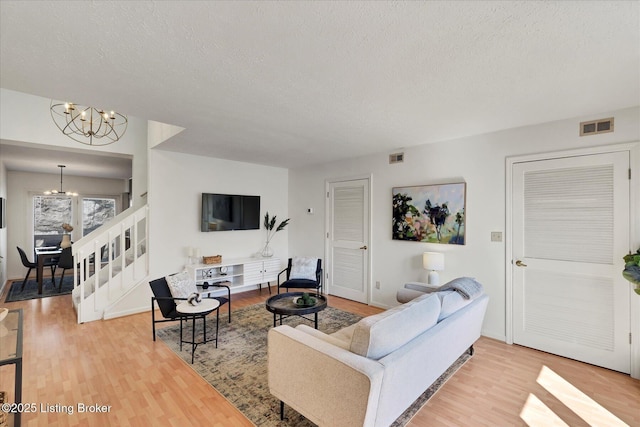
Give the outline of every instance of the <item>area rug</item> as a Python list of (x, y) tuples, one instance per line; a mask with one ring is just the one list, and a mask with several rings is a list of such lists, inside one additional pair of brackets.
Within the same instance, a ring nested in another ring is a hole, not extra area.
[[(290, 408), (285, 406), (285, 420), (280, 420), (280, 403), (269, 393), (267, 375), (267, 332), (273, 325), (273, 314), (267, 311), (263, 303), (232, 310), (232, 323), (226, 323), (226, 316), (220, 317), (219, 341), (217, 350), (214, 342), (198, 346), (195, 355), (195, 363), (191, 365), (191, 345), (183, 345), (183, 350), (179, 351), (179, 323), (157, 331), (157, 336), (201, 376), (257, 426), (311, 426), (315, 425)], [(361, 317), (332, 307), (328, 307), (319, 314), (319, 330), (327, 333), (331, 333), (358, 321)], [(399, 427), (404, 426), (436, 391), (468, 358), (463, 356), (439, 379), (395, 422), (394, 426)], [(283, 323), (294, 327), (302, 323), (313, 325), (298, 317), (288, 317)], [(214, 332), (214, 321), (208, 319), (207, 325), (210, 332)], [(185, 337), (190, 337), (190, 327), (184, 331)], [(202, 324), (198, 321), (196, 334), (200, 330)]]
[(13, 281), (6, 298), (4, 302), (13, 302), (18, 301), (64, 295), (72, 293), (73, 287), (73, 275), (69, 275), (64, 278), (61, 291), (58, 291), (59, 281), (59, 277), (56, 278), (55, 287), (50, 277), (46, 277), (43, 281), (42, 294), (38, 294), (38, 285), (36, 280), (28, 280), (23, 290), (21, 292), (22, 282), (21, 280)]

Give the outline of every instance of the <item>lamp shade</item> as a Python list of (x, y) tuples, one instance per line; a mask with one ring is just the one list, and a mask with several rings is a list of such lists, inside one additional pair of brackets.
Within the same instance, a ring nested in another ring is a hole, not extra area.
[(423, 252), (423, 268), (426, 270), (435, 271), (439, 271), (444, 270), (444, 254), (435, 252)]

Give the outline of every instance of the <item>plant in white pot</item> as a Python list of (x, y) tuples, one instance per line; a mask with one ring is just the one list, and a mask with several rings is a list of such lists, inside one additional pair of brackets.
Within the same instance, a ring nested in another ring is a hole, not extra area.
[(640, 296), (640, 247), (635, 254), (629, 254), (624, 257), (625, 267), (622, 273), (624, 278), (633, 284), (634, 284), (634, 291)]
[(289, 224), (290, 217), (283, 221), (276, 227), (277, 220), (277, 216), (275, 214), (271, 219), (270, 217), (268, 211), (265, 215), (263, 224), (267, 233), (265, 245), (261, 253), (263, 257), (269, 257), (273, 256), (273, 251), (270, 246), (270, 242), (274, 235), (278, 232), (282, 230)]

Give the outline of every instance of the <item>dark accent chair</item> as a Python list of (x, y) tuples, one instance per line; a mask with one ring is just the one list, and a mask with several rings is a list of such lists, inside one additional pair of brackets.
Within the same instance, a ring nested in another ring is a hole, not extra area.
[[(287, 293), (290, 288), (316, 289), (316, 291), (322, 294), (323, 292), (322, 277), (322, 260), (318, 257), (315, 275), (315, 280), (296, 278), (291, 278), (292, 262), (292, 258), (288, 258), (288, 266), (278, 274), (278, 294), (281, 288), (286, 288)], [(282, 283), (281, 276), (286, 272), (286, 280)]]
[(214, 283), (210, 284), (207, 282), (205, 282), (201, 285), (196, 285), (202, 288), (202, 292), (205, 293), (210, 290), (211, 287), (222, 288), (226, 288), (227, 293), (226, 297), (222, 296), (210, 297), (217, 300), (220, 302), (220, 307), (225, 304), (228, 304), (228, 323), (232, 322), (231, 321), (231, 295), (229, 286), (218, 283)]
[(71, 246), (66, 248), (62, 249), (58, 262), (57, 267), (62, 269), (62, 273), (60, 278), (59, 287), (58, 291), (61, 291), (61, 288), (65, 273), (66, 269), (73, 269), (73, 256)]
[[(24, 279), (22, 284), (21, 291), (24, 290), (25, 285), (31, 272), (33, 268), (37, 269), (37, 262), (33, 262), (28, 260), (27, 256), (23, 249), (17, 247), (23, 266), (28, 269), (27, 273)], [(55, 260), (47, 260), (44, 265), (51, 267), (52, 279), (55, 287), (55, 280), (54, 276), (57, 263)]]
[[(151, 299), (152, 318), (153, 336), (153, 340), (156, 341), (156, 323), (161, 323), (182, 320), (192, 317), (191, 316), (178, 313), (176, 309), (177, 306), (176, 301), (182, 300), (186, 300), (186, 298), (176, 298), (172, 297), (168, 284), (165, 278), (163, 277), (149, 282), (152, 291), (154, 295)], [(163, 317), (161, 320), (156, 320), (155, 315), (155, 308), (154, 303), (156, 300)]]

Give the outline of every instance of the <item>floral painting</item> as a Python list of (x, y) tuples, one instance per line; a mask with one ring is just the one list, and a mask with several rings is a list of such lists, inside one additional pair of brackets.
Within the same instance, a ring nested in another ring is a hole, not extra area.
[(466, 220), (465, 215), (466, 183), (444, 184), (393, 188), (393, 239), (432, 243), (465, 245), (465, 228)]

